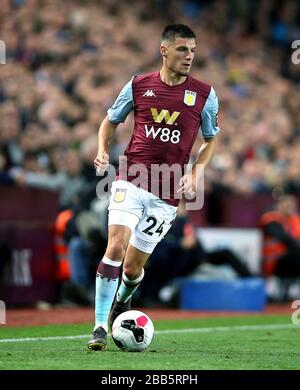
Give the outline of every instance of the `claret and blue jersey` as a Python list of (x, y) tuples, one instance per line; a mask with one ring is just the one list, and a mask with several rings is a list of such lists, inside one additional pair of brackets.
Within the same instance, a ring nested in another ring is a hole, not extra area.
[[(188, 162), (191, 149), (200, 130), (205, 140), (214, 137), (220, 130), (217, 124), (218, 101), (214, 88), (190, 76), (181, 84), (170, 86), (161, 80), (159, 71), (142, 75), (135, 76), (125, 85), (112, 107), (108, 111), (108, 117), (111, 122), (116, 124), (124, 122), (129, 112), (134, 111), (135, 124), (131, 139), (125, 151), (128, 167), (134, 164), (142, 164), (149, 172), (149, 180), (151, 180), (151, 165), (156, 164), (166, 164), (170, 166), (177, 163), (183, 168)], [(174, 205), (178, 203), (174, 198), (174, 186), (171, 186), (171, 195), (167, 202)], [(128, 175), (127, 180), (132, 180)]]

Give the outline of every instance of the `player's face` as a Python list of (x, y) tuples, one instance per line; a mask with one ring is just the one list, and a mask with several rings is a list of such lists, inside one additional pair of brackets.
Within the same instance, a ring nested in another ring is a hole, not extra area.
[(165, 63), (169, 70), (181, 76), (187, 76), (190, 71), (195, 52), (195, 38), (182, 38), (178, 37), (172, 42), (165, 46), (165, 54), (164, 52)]

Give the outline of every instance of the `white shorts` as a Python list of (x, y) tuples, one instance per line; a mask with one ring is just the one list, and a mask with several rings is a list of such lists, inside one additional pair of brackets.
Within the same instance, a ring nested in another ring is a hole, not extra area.
[(117, 180), (112, 183), (111, 195), (109, 204), (108, 225), (121, 225), (129, 227), (132, 232), (130, 240), (130, 244), (136, 248), (146, 253), (151, 254), (156, 246), (170, 229), (172, 223), (176, 217), (177, 213), (177, 207), (170, 205), (153, 194), (135, 186), (129, 182), (122, 180)]

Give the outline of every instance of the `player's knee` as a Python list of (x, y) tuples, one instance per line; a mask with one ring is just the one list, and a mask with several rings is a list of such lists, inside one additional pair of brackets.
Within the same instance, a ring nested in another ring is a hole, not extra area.
[(109, 258), (118, 260), (122, 260), (124, 257), (126, 249), (126, 245), (123, 241), (123, 240), (117, 237), (112, 237), (109, 242), (108, 245), (107, 249), (106, 254)]
[(142, 271), (142, 269), (138, 266), (134, 264), (125, 264), (124, 262), (123, 267), (123, 271), (127, 277), (128, 279), (133, 280), (137, 278), (141, 275)]

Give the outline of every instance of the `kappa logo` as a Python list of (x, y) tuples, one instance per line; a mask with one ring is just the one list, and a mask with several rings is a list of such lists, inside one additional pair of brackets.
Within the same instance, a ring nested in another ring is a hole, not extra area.
[(165, 109), (162, 109), (158, 114), (158, 110), (155, 108), (151, 108), (151, 112), (153, 119), (156, 123), (161, 123), (163, 120), (164, 119), (166, 123), (166, 124), (173, 125), (176, 120), (180, 114), (180, 112), (174, 111), (171, 116), (169, 112), (169, 111)]
[(152, 89), (148, 89), (144, 94), (143, 96), (150, 97), (156, 97), (156, 96)]

